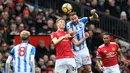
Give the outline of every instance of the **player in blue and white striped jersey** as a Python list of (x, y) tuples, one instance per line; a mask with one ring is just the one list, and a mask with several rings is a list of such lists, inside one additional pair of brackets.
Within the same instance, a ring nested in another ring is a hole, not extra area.
[[(85, 37), (85, 24), (90, 21), (94, 19), (97, 19), (98, 17), (98, 16), (95, 9), (91, 10), (91, 12), (92, 16), (88, 17), (84, 17), (80, 19), (78, 17), (76, 13), (77, 12), (74, 12), (70, 13), (70, 20), (72, 20), (68, 22), (66, 26), (66, 28), (69, 34), (70, 33), (71, 34), (76, 31), (76, 34), (74, 34), (75, 37), (73, 38), (77, 38), (75, 39), (80, 40)], [(91, 64), (91, 59), (86, 43), (86, 41), (85, 41), (79, 46), (77, 46), (72, 43), (72, 47), (75, 54), (75, 57), (78, 69), (78, 73), (82, 73), (82, 68), (80, 67), (84, 66), (86, 73), (92, 73)]]
[(9, 56), (6, 62), (6, 73), (9, 73), (10, 65), (11, 60), (13, 60), (13, 73), (35, 73), (35, 65), (34, 61), (35, 53), (36, 50), (35, 47), (28, 43), (29, 42), (30, 32), (26, 31), (22, 31), (20, 34), (21, 40), (22, 38), (22, 43), (17, 45), (12, 48)]

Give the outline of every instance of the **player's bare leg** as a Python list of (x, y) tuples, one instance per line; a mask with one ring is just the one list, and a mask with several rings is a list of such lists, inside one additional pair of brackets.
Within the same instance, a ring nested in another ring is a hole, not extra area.
[(92, 70), (91, 64), (84, 66), (84, 68), (86, 72), (87, 73), (93, 73)]
[(84, 68), (82, 67), (78, 69), (78, 73), (82, 73), (82, 72)]

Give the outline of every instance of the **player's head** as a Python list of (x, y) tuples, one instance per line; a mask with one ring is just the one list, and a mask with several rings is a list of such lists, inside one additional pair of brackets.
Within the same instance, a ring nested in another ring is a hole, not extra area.
[(23, 30), (20, 34), (20, 36), (23, 42), (24, 41), (29, 41), (30, 33), (29, 31)]
[(70, 19), (72, 22), (72, 23), (76, 25), (78, 22), (78, 17), (76, 13), (77, 12), (71, 12), (69, 15)]
[(57, 20), (56, 23), (58, 29), (64, 29), (65, 27), (65, 20), (61, 18)]
[(107, 33), (106, 32), (103, 36), (104, 45), (105, 44), (109, 44), (110, 42), (110, 35)]

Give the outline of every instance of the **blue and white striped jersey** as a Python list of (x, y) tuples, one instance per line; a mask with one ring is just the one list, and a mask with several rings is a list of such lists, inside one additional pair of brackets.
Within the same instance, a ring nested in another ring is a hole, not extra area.
[(35, 51), (36, 51), (35, 47), (30, 44), (26, 43), (22, 43), (17, 45), (11, 50), (10, 56), (14, 57), (13, 58), (13, 72), (18, 73), (16, 72), (25, 73), (31, 73), (32, 72), (31, 59), (31, 55), (34, 55), (35, 57)]
[[(76, 25), (74, 25), (70, 20), (67, 24), (66, 27), (67, 31), (70, 29), (74, 30), (72, 31), (76, 30), (77, 32), (75, 37), (73, 38), (76, 38), (78, 41), (85, 37), (85, 25), (88, 21), (88, 18), (86, 17), (82, 17), (84, 18), (79, 19), (79, 23)], [(85, 41), (79, 46), (77, 46), (72, 43), (73, 52), (74, 51), (78, 51), (84, 48), (87, 48), (86, 41)]]

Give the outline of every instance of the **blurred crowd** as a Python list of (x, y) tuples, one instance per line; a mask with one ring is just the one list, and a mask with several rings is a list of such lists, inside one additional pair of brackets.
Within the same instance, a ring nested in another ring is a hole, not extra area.
[[(52, 32), (56, 30), (55, 23), (58, 18), (61, 17), (66, 20), (67, 23), (68, 19), (66, 15), (61, 15), (57, 14), (55, 10), (51, 9), (49, 9), (46, 11), (43, 10), (39, 11), (39, 5), (35, 4), (33, 7), (35, 8), (32, 10), (25, 4), (24, 0), (0, 0), (0, 73), (4, 73), (4, 68), (6, 60), (9, 55), (10, 50), (14, 45), (14, 37), (15, 35), (19, 35), (20, 32), (24, 30), (29, 30), (31, 33), (31, 35), (48, 35)], [(36, 47), (36, 73), (53, 73), (54, 68), (55, 64), (55, 53), (56, 55), (54, 44), (51, 43), (48, 47), (45, 47), (45, 43), (47, 43), (43, 41), (45, 40), (41, 40)], [(117, 2), (110, 0), (107, 3), (107, 9), (104, 3), (106, 3), (106, 1), (104, 0), (99, 0), (99, 2), (96, 0), (90, 1), (92, 0), (87, 0), (87, 3), (86, 0), (81, 0), (80, 3), (87, 5), (88, 5), (93, 8), (98, 9), (104, 12), (108, 13), (117, 17), (120, 16), (122, 9), (125, 9), (123, 13), (128, 13), (125, 15), (129, 17), (127, 17), (128, 21), (130, 18), (128, 14), (129, 14), (128, 7), (130, 4), (130, 0), (127, 1), (129, 2), (122, 0), (116, 0)], [(104, 31), (98, 28), (95, 28), (95, 25), (91, 23), (90, 22), (86, 29), (86, 31), (88, 31), (90, 35), (90, 36), (86, 41), (91, 54), (92, 60), (92, 65), (94, 73), (100, 73), (100, 72), (96, 66), (96, 51), (99, 45), (103, 44), (102, 35), (104, 32)], [(126, 50), (128, 49), (124, 46), (121, 46), (120, 42), (119, 44), (119, 39), (111, 35), (111, 41), (113, 41), (117, 42), (120, 46), (123, 53), (126, 57), (127, 61), (127, 65), (125, 64), (120, 64), (121, 66), (122, 73), (130, 73), (129, 68), (130, 70), (130, 64), (129, 66), (130, 60), (130, 50)], [(12, 73), (12, 67), (11, 65), (10, 73)], [(128, 4), (124, 6), (121, 5), (124, 5), (124, 3)], [(127, 9), (123, 8), (121, 7), (127, 7), (125, 8)], [(119, 12), (119, 16), (118, 14)], [(122, 1), (124, 2), (121, 2)], [(113, 3), (110, 3), (111, 2)], [(118, 13), (115, 13), (116, 12)]]
[(96, 9), (105, 13), (116, 17), (122, 19), (120, 20), (127, 21), (128, 20), (129, 22), (130, 18), (130, 0), (74, 0), (82, 4), (90, 7)]

